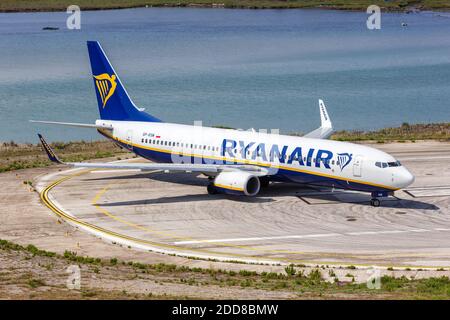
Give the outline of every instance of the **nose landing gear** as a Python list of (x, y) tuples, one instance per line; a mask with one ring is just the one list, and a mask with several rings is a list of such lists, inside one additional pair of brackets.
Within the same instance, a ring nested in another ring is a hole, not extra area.
[[(377, 198), (382, 197), (388, 197), (390, 193), (390, 192), (384, 191), (376, 191), (371, 193), (372, 198), (370, 202), (370, 204), (374, 207), (379, 207), (381, 203), (381, 201)], [(393, 194), (391, 191), (391, 196)]]
[(370, 204), (374, 207), (379, 207), (381, 202), (380, 201), (380, 200), (376, 198), (372, 198), (370, 202)]

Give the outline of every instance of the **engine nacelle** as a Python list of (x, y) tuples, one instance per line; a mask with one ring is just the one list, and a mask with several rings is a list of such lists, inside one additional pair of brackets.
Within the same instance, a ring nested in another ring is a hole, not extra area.
[(239, 171), (231, 171), (227, 172), (222, 172), (218, 174), (214, 180), (214, 185), (218, 192), (229, 194), (236, 194), (249, 196), (253, 196), (259, 193), (260, 187), (260, 181), (258, 177), (250, 173)]

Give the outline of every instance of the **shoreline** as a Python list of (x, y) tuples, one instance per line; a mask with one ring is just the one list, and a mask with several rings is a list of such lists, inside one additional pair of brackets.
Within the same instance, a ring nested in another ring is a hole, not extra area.
[[(367, 6), (363, 5), (338, 5), (340, 4), (332, 5), (318, 5), (294, 2), (285, 2), (271, 1), (260, 3), (248, 4), (247, 2), (239, 3), (216, 3), (212, 2), (208, 3), (194, 3), (186, 2), (184, 3), (180, 1), (175, 3), (165, 2), (158, 2), (147, 4), (142, 3), (136, 4), (125, 4), (102, 5), (90, 4), (87, 6), (79, 5), (82, 11), (120, 10), (125, 9), (163, 8), (193, 8), (216, 9), (262, 10), (279, 10), (302, 9), (330, 10), (356, 12), (366, 11)], [(393, 7), (385, 6), (380, 6), (383, 13), (415, 13), (424, 11), (443, 12), (450, 12), (450, 5), (447, 7), (429, 7), (422, 4), (416, 4), (409, 6), (397, 6)], [(12, 6), (11, 8), (2, 8), (0, 4), (0, 13), (27, 13), (50, 12), (57, 12), (66, 11), (66, 6), (56, 5), (54, 6), (50, 5), (39, 8), (33, 7), (26, 7), (20, 8)]]

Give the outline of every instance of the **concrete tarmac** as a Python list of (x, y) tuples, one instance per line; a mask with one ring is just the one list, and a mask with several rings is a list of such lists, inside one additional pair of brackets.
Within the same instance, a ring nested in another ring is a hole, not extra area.
[(206, 191), (207, 179), (198, 174), (100, 170), (65, 170), (40, 177), (37, 189), (46, 191), (48, 204), (56, 211), (60, 210), (68, 222), (109, 241), (140, 249), (197, 258), (266, 263), (329, 264), (427, 267), (450, 266), (450, 143), (430, 142), (377, 144), (375, 147), (393, 154), (417, 177), (415, 183), (405, 190), (397, 192), (394, 197), (384, 200), (378, 209), (369, 205), (370, 194), (288, 184), (272, 184), (256, 197), (236, 197), (224, 195), (208, 195)]

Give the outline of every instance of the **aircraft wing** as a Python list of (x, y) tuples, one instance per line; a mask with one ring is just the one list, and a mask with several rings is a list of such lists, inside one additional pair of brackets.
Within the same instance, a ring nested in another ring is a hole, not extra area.
[(190, 172), (213, 173), (218, 173), (224, 171), (244, 171), (249, 172), (257, 176), (264, 176), (269, 174), (270, 169), (252, 165), (238, 164), (188, 164), (166, 163), (102, 163), (73, 162), (67, 163), (60, 160), (48, 144), (40, 134), (38, 134), (40, 141), (50, 160), (56, 163), (68, 165), (75, 167), (95, 168), (112, 169), (136, 169), (144, 171), (161, 170), (167, 172)]
[(325, 139), (331, 136), (333, 129), (332, 124), (330, 119), (325, 105), (323, 101), (324, 100), (319, 99), (319, 107), (321, 119), (321, 126), (305, 135), (303, 137), (310, 138)]

